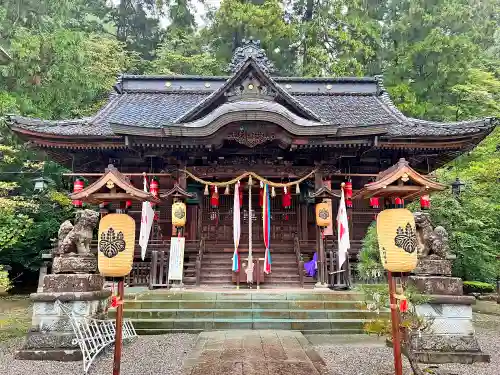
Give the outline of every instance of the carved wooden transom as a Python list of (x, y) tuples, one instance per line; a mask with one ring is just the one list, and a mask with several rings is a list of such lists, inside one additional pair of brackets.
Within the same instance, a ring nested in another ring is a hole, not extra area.
[(252, 148), (258, 145), (274, 140), (277, 137), (273, 134), (267, 134), (261, 131), (253, 131), (249, 132), (244, 130), (236, 131), (229, 134), (226, 139), (235, 141), (239, 143), (248, 147)]

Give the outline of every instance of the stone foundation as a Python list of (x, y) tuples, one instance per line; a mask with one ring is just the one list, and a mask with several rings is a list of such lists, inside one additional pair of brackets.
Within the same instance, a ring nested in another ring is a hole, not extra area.
[(442, 295), (446, 295), (459, 296), (463, 295), (463, 283), (461, 279), (452, 277), (442, 276), (423, 276), (418, 275), (414, 276), (410, 276), (408, 280), (408, 285), (416, 288), (419, 292), (423, 294)]
[(43, 292), (31, 294), (30, 298), (33, 302), (33, 314), (31, 327), (23, 347), (16, 354), (16, 359), (37, 360), (76, 361), (82, 359), (82, 354), (75, 339), (70, 321), (67, 315), (56, 305), (56, 301), (60, 301), (70, 310), (80, 315), (93, 316), (103, 318), (111, 292), (102, 290), (104, 281), (103, 277), (93, 274), (53, 274), (44, 276), (43, 285)]
[(475, 302), (475, 298), (468, 296), (463, 296), (463, 281), (459, 278), (451, 277), (451, 260), (421, 259), (415, 271), (416, 275), (410, 276), (408, 284), (414, 287), (421, 293), (428, 296), (429, 300), (427, 303), (415, 306), (417, 315), (426, 318), (432, 322), (430, 328), (421, 334), (412, 336), (410, 345), (421, 363), (460, 363), (489, 362), (489, 355), (482, 353), (478, 342), (476, 338), (472, 320), (472, 306)]
[(98, 267), (97, 260), (96, 256), (92, 254), (85, 255), (71, 254), (64, 254), (59, 256), (58, 256), (53, 259), (52, 270), (53, 274), (69, 273), (84, 274), (90, 274), (96, 272)]
[(445, 260), (429, 259), (421, 259), (419, 260), (416, 268), (413, 273), (422, 276), (427, 275), (431, 276), (435, 275), (442, 276), (451, 276), (452, 272), (452, 264), (451, 260)]

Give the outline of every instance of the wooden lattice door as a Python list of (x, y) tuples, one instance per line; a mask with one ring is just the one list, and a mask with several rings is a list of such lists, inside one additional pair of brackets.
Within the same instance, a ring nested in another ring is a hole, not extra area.
[[(233, 195), (225, 195), (221, 194), (219, 198), (219, 207), (215, 209), (210, 206), (210, 196), (204, 196), (201, 213), (202, 217), (202, 233), (208, 241), (213, 241), (223, 243), (232, 243), (233, 239)], [(271, 199), (271, 241), (284, 242), (292, 242), (294, 236), (298, 231), (299, 226), (298, 217), (298, 196), (292, 196), (292, 204), (291, 208), (287, 209), (282, 208), (282, 197), (278, 195)], [(248, 243), (248, 237), (249, 229), (248, 222), (251, 217), (252, 223), (252, 232), (253, 244), (260, 246), (263, 242), (263, 228), (262, 209), (259, 205), (259, 188), (252, 190), (252, 209), (251, 213), (249, 212), (248, 197), (248, 190), (243, 193), (243, 204), (240, 209), (241, 221), (241, 232), (240, 243)]]

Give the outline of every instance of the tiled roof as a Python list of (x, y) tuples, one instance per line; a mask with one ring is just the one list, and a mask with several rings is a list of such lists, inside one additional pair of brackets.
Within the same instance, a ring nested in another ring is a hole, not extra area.
[[(111, 137), (117, 135), (113, 132), (111, 124), (148, 128), (158, 128), (183, 125), (184, 121), (177, 121), (189, 113), (193, 113), (227, 86), (225, 77), (216, 77), (154, 76), (122, 76), (115, 93), (111, 95), (107, 104), (93, 117), (73, 120), (47, 121), (17, 116), (10, 116), (11, 126), (37, 133), (67, 136)], [(309, 114), (326, 125), (336, 125), (342, 128), (386, 125), (388, 137), (416, 137), (464, 135), (483, 132), (493, 127), (494, 121), (490, 119), (485, 119), (452, 123), (442, 123), (408, 118), (395, 107), (385, 90), (379, 77), (353, 78), (329, 78), (314, 79), (292, 78), (273, 78), (271, 82), (279, 86), (281, 98), (296, 107), (299, 118)]]

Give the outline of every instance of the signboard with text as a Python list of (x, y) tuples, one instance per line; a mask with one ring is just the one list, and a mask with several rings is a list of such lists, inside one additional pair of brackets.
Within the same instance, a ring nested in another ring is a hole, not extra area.
[(183, 266), (185, 243), (185, 237), (172, 237), (171, 240), (168, 277), (168, 282), (173, 281), (182, 281), (183, 275)]

